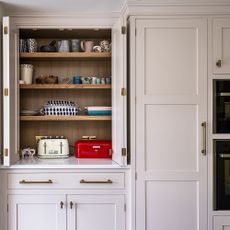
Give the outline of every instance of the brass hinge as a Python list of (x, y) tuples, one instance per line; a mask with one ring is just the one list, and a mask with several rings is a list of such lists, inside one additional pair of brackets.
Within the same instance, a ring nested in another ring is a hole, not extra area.
[(8, 96), (9, 95), (9, 91), (8, 88), (4, 88), (4, 96)]
[(126, 204), (124, 204), (124, 212), (126, 212)]
[(124, 26), (121, 27), (121, 32), (122, 34), (126, 34), (127, 30), (126, 32), (126, 27)]
[(113, 150), (111, 149), (109, 149), (109, 155), (111, 156), (113, 154)]
[(8, 27), (6, 26), (5, 25), (3, 29), (4, 33), (4, 34), (8, 34)]
[(127, 154), (126, 148), (122, 148), (121, 150), (121, 154), (122, 156), (126, 156)]
[(126, 96), (127, 94), (127, 89), (125, 88), (121, 88), (121, 94), (122, 96)]
[(4, 156), (7, 157), (8, 157), (9, 153), (9, 152), (8, 148), (5, 148), (4, 151)]
[(9, 211), (9, 204), (7, 204), (7, 214)]

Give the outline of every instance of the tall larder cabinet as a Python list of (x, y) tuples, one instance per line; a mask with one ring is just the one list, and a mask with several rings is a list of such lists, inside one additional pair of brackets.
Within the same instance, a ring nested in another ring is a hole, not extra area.
[(136, 186), (136, 230), (144, 229), (148, 230), (183, 229), (194, 230), (207, 229), (207, 160), (206, 137), (207, 113), (207, 19), (180, 17), (134, 17), (130, 18), (130, 55), (131, 59), (130, 70), (132, 78), (131, 85), (131, 100), (131, 129), (133, 134), (131, 146), (132, 152), (135, 156)]

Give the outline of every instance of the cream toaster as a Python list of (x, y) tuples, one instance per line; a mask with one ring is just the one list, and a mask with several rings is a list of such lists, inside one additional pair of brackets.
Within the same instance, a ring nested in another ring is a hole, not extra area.
[(69, 144), (67, 139), (65, 138), (53, 137), (49, 137), (51, 138), (45, 138), (41, 139), (38, 143), (38, 157), (41, 158), (65, 158), (69, 156)]

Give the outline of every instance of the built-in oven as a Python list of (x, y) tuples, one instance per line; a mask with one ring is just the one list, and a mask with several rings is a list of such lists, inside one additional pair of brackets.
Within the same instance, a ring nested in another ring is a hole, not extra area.
[(230, 140), (216, 140), (214, 144), (216, 151), (215, 156), (215, 170), (216, 174), (215, 177), (216, 179), (214, 185), (215, 183), (216, 191), (216, 202), (215, 209), (218, 210), (230, 210)]

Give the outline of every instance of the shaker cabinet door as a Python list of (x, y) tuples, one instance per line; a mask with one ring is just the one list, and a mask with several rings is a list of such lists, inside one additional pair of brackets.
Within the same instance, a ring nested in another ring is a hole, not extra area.
[[(113, 77), (112, 88), (112, 113), (113, 117), (112, 122), (112, 136), (113, 160), (119, 164), (119, 165), (123, 166), (127, 165), (127, 153), (122, 154), (122, 149), (126, 150), (127, 146), (127, 111), (126, 106), (127, 96), (122, 94), (122, 88), (126, 89), (126, 57), (126, 35), (122, 33), (121, 29), (124, 23), (122, 18), (120, 18), (113, 27), (112, 30), (112, 73)], [(123, 92), (125, 93), (125, 89)]]
[[(9, 212), (8, 214), (9, 218), (8, 222), (9, 230), (66, 230), (66, 209), (65, 205), (66, 205), (65, 201), (66, 197), (65, 195), (8, 195), (9, 208)], [(62, 205), (62, 201), (63, 203), (63, 208)]]
[(216, 74), (229, 74), (230, 72), (230, 47), (229, 43), (230, 39), (230, 18), (225, 18), (220, 19), (213, 19), (213, 57), (212, 61), (213, 73)]
[(125, 230), (125, 220), (124, 199), (124, 195), (68, 195), (67, 199), (68, 203), (67, 219), (68, 225), (68, 230), (93, 230), (91, 229), (98, 230)]
[(200, 125), (207, 120), (207, 19), (176, 18), (150, 19), (136, 19), (131, 26), (136, 26), (136, 39), (132, 43), (131, 49), (136, 50), (134, 65), (130, 68), (136, 68), (135, 85), (136, 90), (131, 97), (136, 97), (135, 112), (135, 122), (136, 126), (135, 133), (135, 154), (137, 178), (136, 183), (136, 230), (161, 230), (170, 229), (203, 230), (207, 229), (207, 161), (205, 141), (205, 125)]
[(18, 95), (19, 93), (18, 88), (19, 81), (18, 66), (19, 62), (18, 55), (18, 45), (19, 31), (10, 17), (4, 17), (3, 20), (3, 82), (3, 89), (4, 93), (3, 104), (3, 136), (4, 156), (3, 160), (4, 166), (8, 166), (17, 161), (19, 157), (18, 153), (19, 147), (19, 127), (19, 111)]

